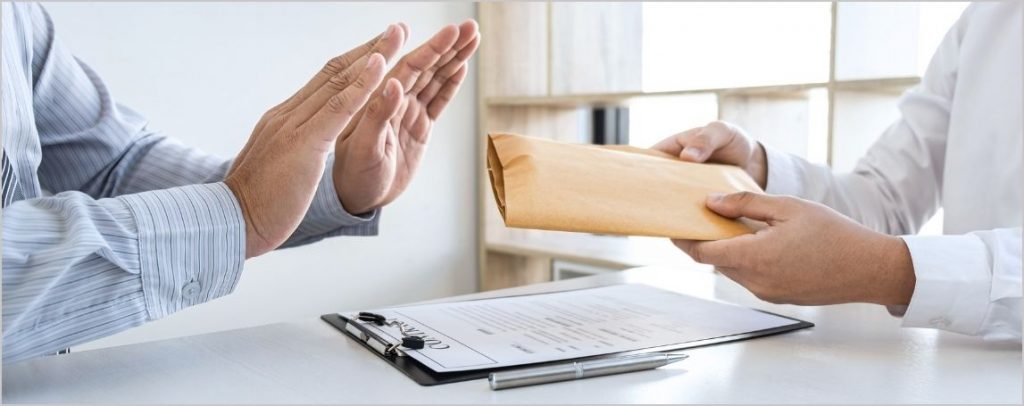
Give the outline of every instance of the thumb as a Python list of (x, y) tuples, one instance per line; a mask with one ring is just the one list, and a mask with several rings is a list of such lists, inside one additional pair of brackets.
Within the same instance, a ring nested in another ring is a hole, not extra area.
[(777, 196), (744, 191), (725, 195), (719, 194), (709, 195), (706, 200), (706, 207), (718, 214), (730, 218), (744, 217), (760, 221), (786, 220), (791, 212), (793, 203), (792, 198), (784, 196)]

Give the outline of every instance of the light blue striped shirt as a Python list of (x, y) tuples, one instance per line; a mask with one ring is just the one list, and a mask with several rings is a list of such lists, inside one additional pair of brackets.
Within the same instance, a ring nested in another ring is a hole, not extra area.
[[(245, 225), (236, 198), (222, 181), (231, 163), (181, 144), (148, 128), (142, 115), (115, 103), (96, 73), (72, 55), (57, 39), (50, 18), (38, 4), (2, 3), (2, 74), (3, 194), (3, 246), (2, 297), (3, 359), (4, 363), (47, 354), (133, 327), (232, 292), (244, 267)], [(357, 216), (346, 213), (340, 203), (328, 168), (303, 222), (284, 246), (295, 246), (338, 235), (376, 235), (379, 213)]]

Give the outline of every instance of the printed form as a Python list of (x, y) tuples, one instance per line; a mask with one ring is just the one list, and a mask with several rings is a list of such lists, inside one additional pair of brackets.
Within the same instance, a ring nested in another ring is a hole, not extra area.
[(404, 334), (425, 338), (426, 346), (423, 350), (403, 350), (406, 354), (437, 372), (450, 372), (537, 363), (673, 345), (796, 324), (798, 321), (734, 305), (701, 299), (640, 284), (627, 284), (552, 293), (371, 310), (386, 317), (388, 323), (382, 327), (371, 323), (361, 323), (365, 328), (393, 342), (399, 342)]

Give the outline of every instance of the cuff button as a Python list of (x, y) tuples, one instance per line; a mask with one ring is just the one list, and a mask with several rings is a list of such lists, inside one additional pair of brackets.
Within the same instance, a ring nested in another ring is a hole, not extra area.
[(193, 281), (186, 284), (182, 287), (182, 296), (184, 299), (191, 300), (196, 299), (199, 295), (201, 291), (201, 287), (200, 283), (196, 281)]
[(944, 317), (937, 317), (930, 320), (929, 323), (932, 327), (939, 328), (944, 328), (948, 327), (951, 323), (951, 321)]

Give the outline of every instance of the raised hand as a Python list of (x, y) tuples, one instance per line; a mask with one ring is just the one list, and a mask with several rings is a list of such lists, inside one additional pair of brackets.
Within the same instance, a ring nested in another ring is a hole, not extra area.
[(480, 39), (476, 22), (469, 20), (457, 26), (445, 26), (426, 42), (400, 59), (367, 105), (342, 133), (335, 150), (334, 179), (340, 201), (348, 212), (357, 214), (366, 212), (391, 202), (404, 191), (422, 159), (434, 122), (457, 92), (466, 77), (468, 60), (476, 51)]
[[(403, 44), (406, 30), (402, 26), (392, 25), (382, 34), (359, 47), (332, 59), (302, 88), (288, 99), (265, 113), (256, 126), (247, 144), (235, 159), (224, 180), (239, 202), (246, 225), (246, 258), (258, 256), (279, 246), (293, 233), (308, 209), (323, 173), (326, 159), (338, 137), (363, 106), (385, 77), (386, 59), (394, 56)], [(374, 117), (363, 117), (362, 120), (370, 121)]]

